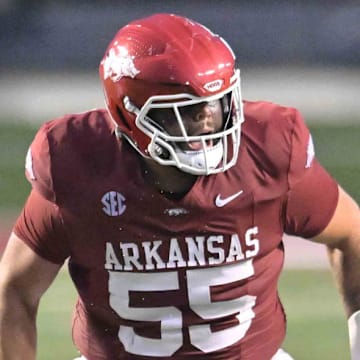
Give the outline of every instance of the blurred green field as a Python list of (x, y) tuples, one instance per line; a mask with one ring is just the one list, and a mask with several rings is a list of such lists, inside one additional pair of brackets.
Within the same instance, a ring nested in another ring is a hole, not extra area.
[[(344, 360), (349, 359), (347, 329), (342, 307), (329, 272), (318, 270), (286, 270), (282, 276), (280, 284), (280, 292), (288, 317), (288, 332), (284, 347), (297, 360)], [(41, 303), (38, 320), (39, 342), (38, 360), (59, 360), (72, 359), (77, 353), (71, 341), (71, 321), (72, 307), (75, 301), (75, 291), (66, 272), (61, 272), (54, 284), (45, 295)]]
[[(330, 274), (324, 271), (298, 270), (286, 270), (282, 277), (280, 289), (288, 316), (288, 334), (284, 347), (298, 360), (339, 360), (348, 359), (346, 324), (341, 305)], [(71, 359), (77, 354), (71, 342), (71, 309), (74, 303), (75, 293), (66, 273), (62, 272), (42, 301), (38, 320), (40, 345), (38, 360), (50, 360)], [(356, 200), (360, 202), (360, 125), (344, 126), (339, 125), (311, 126), (318, 158), (340, 183)], [(36, 127), (25, 123), (5, 124), (0, 122), (0, 215), (3, 219), (9, 213), (14, 214), (18, 212), (25, 199), (30, 187), (24, 178), (24, 162), (26, 151), (36, 131)]]
[(334, 285), (334, 282), (330, 271), (324, 270), (292, 270), (286, 269), (282, 275), (280, 283), (280, 292), (283, 304), (286, 310), (288, 322), (288, 330), (286, 339), (283, 347), (297, 360), (345, 360), (350, 359), (348, 347), (348, 337), (346, 321), (340, 298)]

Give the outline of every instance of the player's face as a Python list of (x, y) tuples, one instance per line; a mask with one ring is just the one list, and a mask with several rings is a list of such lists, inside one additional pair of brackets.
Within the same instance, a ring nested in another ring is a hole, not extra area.
[[(179, 110), (184, 128), (187, 136), (197, 136), (218, 133), (223, 127), (223, 115), (222, 106), (220, 100), (215, 100), (210, 102), (205, 102), (194, 105), (181, 107)], [(173, 109), (154, 109), (149, 113), (149, 117), (153, 120), (171, 136), (184, 136)], [(198, 141), (193, 141), (191, 142), (185, 142), (177, 144), (184, 150), (199, 150), (202, 144)], [(207, 146), (211, 146), (215, 145), (214, 140), (208, 140)]]

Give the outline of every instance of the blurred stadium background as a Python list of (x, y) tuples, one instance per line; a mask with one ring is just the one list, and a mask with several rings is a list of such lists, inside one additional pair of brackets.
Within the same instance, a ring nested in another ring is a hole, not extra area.
[[(243, 95), (248, 100), (264, 99), (299, 108), (313, 132), (318, 156), (324, 165), (355, 198), (360, 202), (360, 1), (285, 1), (199, 0), (195, 1), (161, 0), (65, 0), (61, 1), (41, 0), (0, 0), (0, 253), (11, 230), (12, 224), (26, 197), (29, 187), (23, 177), (23, 166), (26, 150), (39, 125), (45, 121), (63, 114), (103, 106), (103, 99), (96, 68), (108, 43), (118, 29), (130, 20), (157, 12), (171, 12), (187, 16), (202, 23), (226, 39), (235, 51), (242, 73)], [(299, 239), (286, 239), (286, 256), (285, 271), (279, 287), (289, 318), (289, 329), (285, 347), (298, 360), (337, 360), (348, 359), (346, 324), (340, 301), (332, 282), (324, 248), (318, 245), (305, 243)], [(75, 293), (64, 271), (43, 300), (39, 316), (40, 359), (69, 359), (76, 354), (70, 339), (70, 316)]]

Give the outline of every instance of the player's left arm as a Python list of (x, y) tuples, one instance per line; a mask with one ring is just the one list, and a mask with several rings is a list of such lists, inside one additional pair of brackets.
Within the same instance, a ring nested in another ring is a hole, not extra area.
[(349, 318), (349, 330), (352, 360), (360, 360), (360, 210), (358, 205), (344, 190), (339, 187), (339, 196), (337, 206), (333, 216), (328, 225), (318, 236), (314, 237), (314, 241), (327, 245), (331, 266), (344, 303), (346, 313)]
[[(282, 135), (275, 144), (283, 144), (282, 149), (287, 149), (290, 161), (287, 170), (289, 189), (287, 193), (284, 209), (284, 231), (289, 234), (311, 239), (327, 246), (331, 264), (344, 304), (346, 313), (349, 319), (349, 329), (352, 360), (360, 360), (360, 214), (359, 205), (347, 194), (321, 165), (315, 156), (315, 149), (311, 135), (300, 113), (296, 109), (286, 108), (282, 113), (287, 122), (278, 121), (278, 132)], [(292, 127), (289, 132), (289, 123)]]
[(360, 309), (360, 212), (359, 207), (355, 201), (339, 186), (339, 195), (337, 207), (332, 218), (326, 228), (320, 234), (313, 238), (314, 241), (327, 245), (331, 264), (342, 294), (346, 310), (348, 316)]

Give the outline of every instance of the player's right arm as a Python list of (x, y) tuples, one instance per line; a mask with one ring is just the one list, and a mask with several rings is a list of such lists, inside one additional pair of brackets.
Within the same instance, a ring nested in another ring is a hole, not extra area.
[[(61, 144), (65, 131), (62, 126), (53, 121), (43, 125), (36, 135), (29, 149), (26, 159), (26, 175), (32, 188), (20, 215), (16, 222), (0, 263), (0, 360), (27, 359), (35, 359), (37, 338), (36, 325), (36, 317), (40, 299), (54, 279), (65, 260), (70, 255), (67, 234), (64, 228), (64, 222), (60, 208), (56, 202), (57, 195), (53, 184), (59, 181), (53, 173), (57, 168), (57, 162), (52, 159), (52, 154), (60, 163), (64, 163), (60, 145), (58, 151), (52, 150), (51, 143)], [(58, 132), (51, 130), (58, 125)], [(53, 137), (49, 138), (49, 130)], [(61, 134), (60, 139), (57, 134)]]
[(0, 360), (12, 360), (25, 358), (31, 360), (36, 358), (36, 343), (37, 339), (36, 324), (36, 316), (40, 298), (52, 282), (62, 265), (53, 263), (39, 256), (32, 250), (16, 235), (12, 233), (0, 263)]

